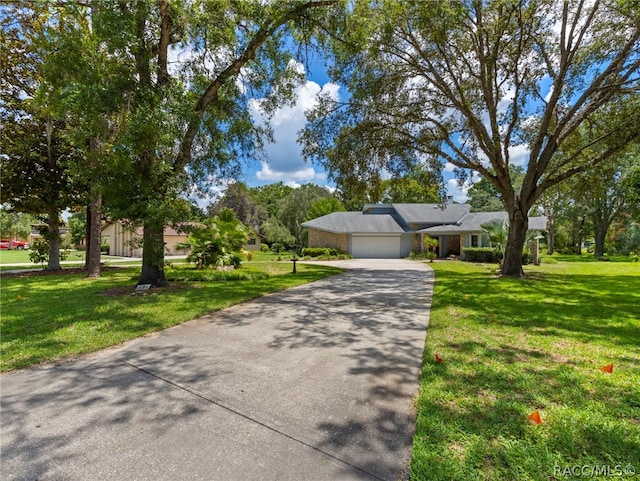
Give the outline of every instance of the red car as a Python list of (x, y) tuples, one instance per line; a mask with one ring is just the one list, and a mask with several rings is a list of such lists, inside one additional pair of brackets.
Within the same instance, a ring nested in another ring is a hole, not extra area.
[(26, 242), (13, 239), (14, 240), (4, 239), (0, 239), (0, 249), (15, 249), (20, 250), (29, 249), (30, 244)]

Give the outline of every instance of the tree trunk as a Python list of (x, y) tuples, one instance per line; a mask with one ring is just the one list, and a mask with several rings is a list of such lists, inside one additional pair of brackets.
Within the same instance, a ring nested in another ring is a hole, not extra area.
[(89, 227), (89, 236), (87, 239), (87, 251), (86, 255), (87, 261), (87, 277), (94, 278), (100, 277), (101, 273), (101, 207), (102, 199), (99, 187), (94, 184), (91, 187), (91, 196), (89, 210), (87, 217), (87, 223)]
[(155, 287), (164, 287), (168, 285), (164, 272), (164, 226), (162, 222), (150, 222), (146, 221), (144, 225), (143, 232), (143, 253), (142, 270), (138, 285), (145, 284), (149, 284)]
[(595, 245), (594, 255), (597, 259), (604, 255), (604, 247), (606, 236), (608, 230), (608, 226), (603, 222), (595, 222), (594, 225), (594, 231)]
[(85, 261), (84, 270), (88, 271), (89, 265), (89, 259), (91, 255), (90, 248), (91, 250), (91, 245), (90, 241), (91, 235), (91, 206), (87, 204), (86, 211), (85, 236)]
[(577, 230), (575, 232), (573, 240), (573, 246), (574, 254), (578, 255), (582, 255), (582, 248), (584, 233), (585, 217), (579, 217), (578, 220)]
[(50, 206), (48, 213), (48, 239), (49, 245), (49, 257), (46, 271), (54, 271), (61, 270), (60, 259), (60, 243), (59, 220), (59, 213), (58, 208), (54, 206)]
[(501, 274), (505, 276), (520, 277), (524, 275), (522, 264), (522, 257), (528, 226), (528, 218), (527, 213), (522, 211), (516, 207), (509, 211), (509, 236), (505, 250)]
[(549, 215), (547, 221), (547, 254), (552, 255), (555, 249), (555, 237), (556, 235), (555, 218), (553, 215)]

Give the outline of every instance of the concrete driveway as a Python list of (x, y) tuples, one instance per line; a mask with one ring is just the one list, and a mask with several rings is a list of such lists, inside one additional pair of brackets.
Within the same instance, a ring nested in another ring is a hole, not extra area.
[(80, 360), (1, 375), (1, 480), (153, 481), (200, 480), (240, 481), (399, 480), (406, 474), (415, 422), (411, 404), (417, 390), (433, 284), (433, 271), (424, 263), (400, 260), (352, 260), (331, 263), (347, 269), (343, 274), (271, 295), (203, 317)]

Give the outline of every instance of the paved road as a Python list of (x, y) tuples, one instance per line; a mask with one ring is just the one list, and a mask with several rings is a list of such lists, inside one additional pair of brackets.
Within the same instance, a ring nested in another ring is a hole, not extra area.
[(417, 390), (433, 283), (432, 271), (423, 263), (398, 260), (351, 260), (337, 263), (347, 269), (343, 274), (247, 302), (77, 361), (1, 375), (1, 449), (0, 478), (7, 481), (204, 480), (237, 481), (396, 480), (406, 475), (414, 424), (410, 403)]

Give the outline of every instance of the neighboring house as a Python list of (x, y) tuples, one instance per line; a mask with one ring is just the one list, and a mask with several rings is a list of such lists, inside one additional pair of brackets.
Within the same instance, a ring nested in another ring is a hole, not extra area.
[[(43, 237), (39, 230), (48, 227), (45, 225), (41, 225), (31, 224), (31, 231), (29, 241), (30, 244), (33, 244), (37, 240)], [(59, 234), (62, 238), (69, 232), (69, 228), (65, 226), (59, 226)]]
[[(102, 242), (109, 245), (109, 255), (128, 257), (142, 257), (142, 239), (143, 231), (142, 227), (134, 229), (129, 228), (118, 222), (108, 222), (102, 226)], [(187, 253), (177, 249), (177, 245), (186, 241), (189, 234), (180, 232), (171, 227), (167, 226), (164, 231), (165, 255), (182, 255)], [(243, 248), (250, 251), (260, 250), (261, 246), (260, 237), (255, 234), (250, 236), (247, 243)]]
[[(478, 247), (487, 246), (488, 242), (480, 225), (494, 219), (502, 220), (507, 218), (507, 212), (470, 213), (471, 206), (466, 204), (366, 204), (361, 212), (336, 212), (302, 223), (308, 230), (309, 247), (333, 247), (350, 254), (356, 258), (404, 258), (412, 252), (423, 252), (423, 236), (429, 236), (438, 240), (438, 257), (454, 256), (461, 256), (463, 247)], [(545, 231), (546, 217), (529, 217), (529, 229), (535, 231)]]

